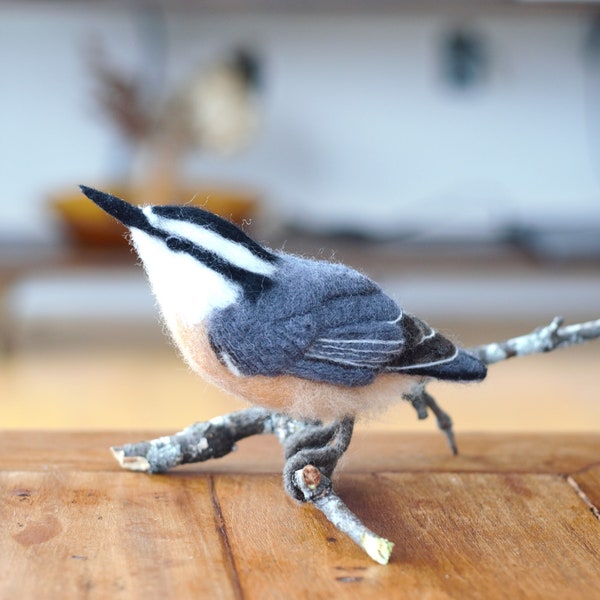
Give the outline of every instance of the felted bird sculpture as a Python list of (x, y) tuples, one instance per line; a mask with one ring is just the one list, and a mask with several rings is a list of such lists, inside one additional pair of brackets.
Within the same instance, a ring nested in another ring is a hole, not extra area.
[(485, 364), (441, 335), (420, 319), (402, 310), (374, 281), (345, 265), (304, 258), (265, 248), (228, 221), (196, 206), (135, 206), (109, 194), (82, 185), (81, 192), (129, 229), (132, 243), (141, 258), (168, 330), (188, 365), (201, 376), (250, 403), (303, 419), (340, 419), (378, 412), (432, 378), (460, 382), (482, 380), (486, 375)]

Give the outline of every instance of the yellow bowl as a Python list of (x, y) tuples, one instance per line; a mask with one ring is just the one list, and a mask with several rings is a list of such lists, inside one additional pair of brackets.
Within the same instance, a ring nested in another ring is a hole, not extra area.
[[(66, 193), (51, 195), (50, 206), (62, 222), (70, 240), (82, 246), (126, 247), (125, 228), (78, 191), (70, 191)], [(258, 194), (246, 190), (216, 186), (212, 187), (196, 186), (178, 190), (168, 198), (153, 198), (152, 204), (183, 204), (199, 206), (238, 224), (253, 217), (258, 205)], [(120, 185), (100, 185), (99, 188), (135, 204), (143, 204), (142, 190)], [(178, 198), (175, 203), (173, 197)]]

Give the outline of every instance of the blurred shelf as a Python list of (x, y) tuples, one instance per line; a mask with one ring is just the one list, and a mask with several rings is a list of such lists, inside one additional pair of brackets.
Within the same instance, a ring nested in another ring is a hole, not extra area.
[[(235, 11), (246, 12), (257, 10), (305, 12), (317, 12), (324, 13), (334, 11), (338, 13), (353, 11), (372, 12), (382, 10), (428, 9), (451, 9), (463, 7), (470, 9), (496, 7), (546, 9), (576, 9), (593, 10), (599, 4), (600, 0), (425, 0), (419, 1), (411, 0), (265, 0), (140, 0), (135, 3), (135, 9), (147, 8), (151, 9), (208, 11), (218, 13)], [(132, 9), (131, 5), (125, 5), (117, 0), (89, 0), (83, 4), (91, 7), (103, 7)], [(37, 5), (76, 5), (81, 10), (82, 3), (75, 0), (27, 0), (24, 4)], [(7, 2), (0, 0), (0, 4)]]
[[(597, 318), (600, 305), (600, 260), (543, 261), (512, 244), (490, 243), (418, 244), (394, 241), (374, 243), (370, 241), (338, 236), (309, 236), (287, 231), (269, 240), (269, 245), (297, 254), (346, 263), (371, 277), (407, 309), (441, 327), (449, 320), (501, 321), (510, 320), (540, 326), (557, 314), (563, 316), (570, 322)], [(46, 334), (68, 331), (68, 322), (73, 322), (78, 329), (85, 320), (97, 323), (110, 317), (123, 328), (157, 320), (154, 303), (136, 255), (125, 247), (106, 249), (63, 245), (25, 244), (2, 244), (0, 239), (0, 348), (11, 347), (11, 339), (22, 320), (44, 321)], [(72, 309), (60, 304), (65, 297)], [(99, 305), (106, 306), (107, 310), (96, 310)], [(61, 285), (65, 288), (60, 293), (55, 288)]]

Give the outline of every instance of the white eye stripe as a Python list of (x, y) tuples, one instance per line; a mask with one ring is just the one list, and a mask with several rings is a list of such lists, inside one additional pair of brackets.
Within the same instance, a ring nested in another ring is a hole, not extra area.
[(222, 237), (213, 231), (190, 222), (167, 218), (154, 214), (151, 207), (145, 207), (143, 210), (149, 221), (153, 226), (166, 232), (185, 239), (217, 255), (221, 258), (234, 265), (248, 271), (263, 275), (272, 275), (276, 267), (270, 263), (259, 258), (244, 246)]

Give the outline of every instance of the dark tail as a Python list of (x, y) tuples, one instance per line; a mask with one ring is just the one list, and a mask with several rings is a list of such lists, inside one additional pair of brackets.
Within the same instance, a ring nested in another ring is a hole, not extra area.
[(408, 369), (403, 372), (410, 374), (428, 376), (443, 380), (460, 382), (479, 381), (485, 379), (487, 372), (487, 366), (482, 361), (466, 351), (459, 349), (458, 353), (454, 359), (447, 362), (442, 362), (428, 366), (417, 366), (413, 369)]

